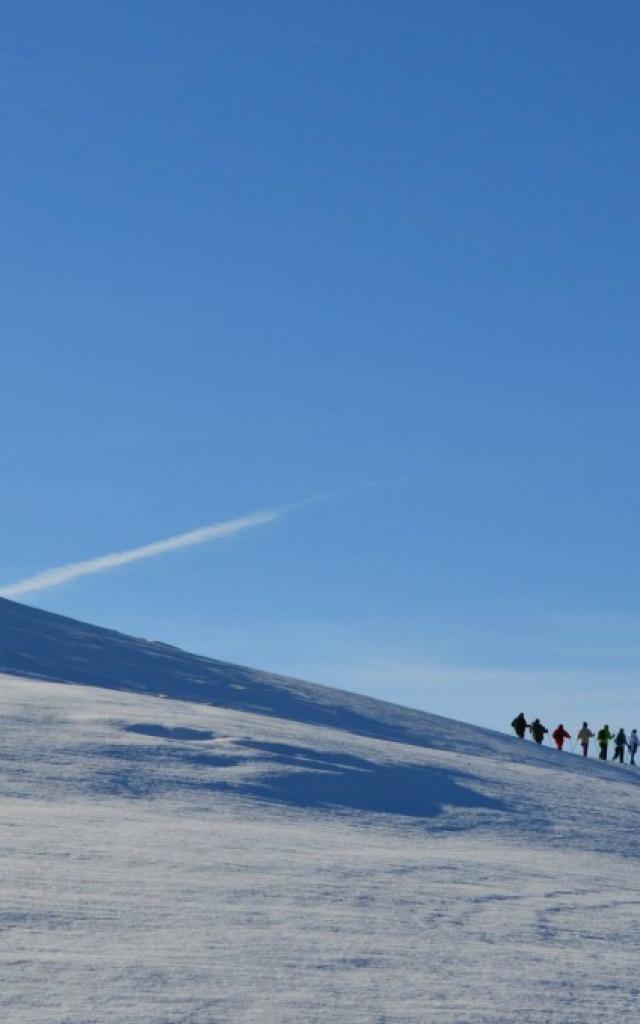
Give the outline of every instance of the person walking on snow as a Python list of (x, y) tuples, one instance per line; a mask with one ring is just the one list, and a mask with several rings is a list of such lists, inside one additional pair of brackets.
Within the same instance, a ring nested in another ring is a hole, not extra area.
[(627, 745), (627, 738), (624, 729), (620, 728), (615, 738), (615, 748), (613, 757), (613, 761), (619, 760), (620, 764), (624, 764), (624, 752)]
[(561, 722), (552, 734), (555, 743), (558, 750), (563, 750), (564, 739), (570, 738), (570, 734), (565, 730), (563, 725)]
[(610, 732), (608, 724), (605, 724), (602, 729), (599, 730), (597, 734), (597, 740), (600, 748), (599, 753), (599, 758), (604, 761), (607, 761), (608, 744), (613, 738), (613, 734)]
[(582, 748), (583, 756), (588, 757), (588, 747), (590, 738), (594, 737), (594, 733), (588, 728), (587, 722), (583, 722), (582, 728), (580, 730), (577, 735), (577, 739), (580, 743)]
[(542, 744), (545, 735), (549, 730), (541, 724), (541, 723), (538, 717), (529, 725), (530, 732), (534, 740), (538, 744)]
[(528, 726), (524, 714), (522, 712), (512, 721), (511, 725), (515, 732), (517, 737), (524, 740), (526, 730)]
[(630, 753), (630, 764), (635, 766), (635, 756), (640, 744), (640, 739), (638, 736), (637, 731), (634, 727), (631, 732), (627, 743)]

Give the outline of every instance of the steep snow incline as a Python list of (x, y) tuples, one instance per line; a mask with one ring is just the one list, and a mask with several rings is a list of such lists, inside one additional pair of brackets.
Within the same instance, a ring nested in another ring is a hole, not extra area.
[(0, 598), (0, 673), (151, 694), (337, 728), (362, 735), (452, 749), (467, 749), (471, 743), (492, 746), (496, 734), (432, 715), (419, 715), (401, 706), (192, 654), (166, 644), (137, 638), (42, 611)]
[(496, 734), (432, 715), (418, 715), (402, 706), (191, 654), (166, 644), (137, 638), (39, 610), (0, 598), (0, 672), (35, 679), (89, 685), (156, 695), (337, 728), (362, 735), (452, 749), (468, 749), (471, 744), (492, 747)]
[[(633, 769), (590, 762), (408, 709), (202, 659), (6, 603), (0, 609), (2, 659), (24, 673), (30, 658), (36, 675), (77, 679), (86, 671), (88, 686), (0, 676), (0, 808), (0, 898), (3, 906), (0, 952), (0, 1007), (10, 1024), (356, 1024), (528, 1024), (613, 1022), (634, 1009), (637, 997), (640, 791)], [(185, 684), (189, 700), (166, 699), (151, 692), (178, 694)]]

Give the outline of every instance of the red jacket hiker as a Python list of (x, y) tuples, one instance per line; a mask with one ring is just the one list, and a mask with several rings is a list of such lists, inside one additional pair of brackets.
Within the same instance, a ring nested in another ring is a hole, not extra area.
[(563, 725), (559, 724), (552, 734), (554, 740), (558, 749), (562, 751), (564, 740), (570, 738), (570, 734), (565, 730)]

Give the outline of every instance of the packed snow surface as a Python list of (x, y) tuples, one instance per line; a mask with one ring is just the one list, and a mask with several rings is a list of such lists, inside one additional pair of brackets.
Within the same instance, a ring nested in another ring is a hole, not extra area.
[(598, 763), (423, 713), (206, 659), (0, 601), (0, 700), (3, 720), (0, 763), (1, 864), (0, 1009), (7, 1024), (385, 1024), (617, 1021), (635, 1010), (638, 993), (640, 886), (640, 791), (634, 769)]

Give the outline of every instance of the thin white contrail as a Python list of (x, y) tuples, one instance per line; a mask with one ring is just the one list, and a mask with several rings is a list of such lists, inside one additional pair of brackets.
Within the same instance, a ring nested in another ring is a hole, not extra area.
[(56, 567), (0, 588), (0, 597), (10, 598), (57, 586), (80, 577), (97, 573), (129, 563), (234, 534), (281, 518), (293, 506), (288, 506), (277, 509), (259, 512), (229, 521), (213, 524), (153, 543), (136, 548), (58, 567)]

